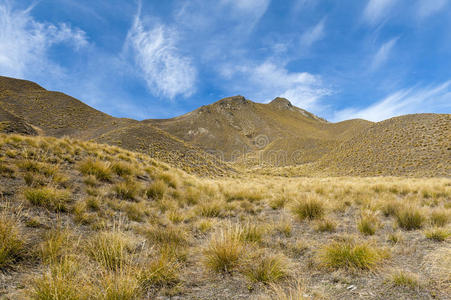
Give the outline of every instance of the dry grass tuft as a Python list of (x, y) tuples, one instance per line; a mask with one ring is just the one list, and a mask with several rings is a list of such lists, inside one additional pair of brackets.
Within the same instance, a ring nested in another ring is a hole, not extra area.
[(419, 208), (413, 207), (405, 207), (397, 213), (396, 218), (397, 220), (397, 224), (402, 228), (406, 230), (411, 230), (420, 229), (422, 228), (425, 221), (425, 217), (423, 213)]
[(341, 268), (349, 270), (371, 270), (375, 268), (385, 256), (383, 251), (367, 243), (358, 243), (348, 239), (340, 241), (335, 241), (329, 245), (325, 245), (321, 250), (319, 256), (321, 264), (332, 269), (339, 269)]
[(298, 200), (294, 203), (291, 209), (293, 214), (300, 220), (308, 219), (311, 220), (316, 219), (320, 219), (324, 216), (325, 212), (325, 206), (323, 202), (314, 196), (310, 196), (305, 199)]
[(227, 227), (222, 229), (217, 233), (213, 234), (206, 249), (204, 251), (204, 264), (209, 269), (216, 272), (229, 272), (238, 266), (239, 262), (244, 250), (244, 247), (242, 241), (242, 230), (238, 226), (228, 225)]
[(395, 286), (401, 286), (403, 287), (416, 288), (420, 286), (418, 276), (412, 273), (401, 270), (398, 270), (390, 275), (389, 281)]
[(103, 162), (96, 160), (90, 159), (86, 159), (80, 163), (79, 168), (80, 172), (85, 175), (94, 175), (98, 180), (105, 181), (111, 181), (112, 177), (112, 171), (109, 165)]
[(24, 191), (24, 195), (27, 200), (32, 204), (37, 206), (41, 206), (58, 212), (64, 212), (68, 211), (68, 204), (71, 200), (71, 193), (67, 190), (61, 190), (50, 187), (43, 187), (41, 188), (28, 188)]
[(13, 266), (21, 259), (25, 252), (25, 244), (24, 237), (21, 232), (17, 224), (14, 220), (9, 217), (4, 215), (0, 215), (0, 271)]
[(277, 282), (289, 276), (290, 264), (287, 258), (280, 254), (264, 254), (255, 257), (254, 259), (249, 262), (244, 272), (247, 277), (252, 281), (266, 283), (264, 284)]
[(451, 233), (446, 229), (438, 227), (437, 227), (429, 229), (425, 233), (425, 235), (428, 239), (433, 240), (438, 242), (442, 242), (446, 240), (447, 238), (451, 236)]
[(334, 232), (336, 229), (336, 224), (333, 220), (329, 219), (320, 219), (322, 220), (318, 220), (315, 227), (315, 230), (319, 232)]
[(379, 226), (379, 221), (376, 214), (370, 211), (367, 211), (362, 213), (359, 220), (357, 224), (358, 230), (363, 234), (368, 236), (369, 235), (374, 235), (376, 231)]

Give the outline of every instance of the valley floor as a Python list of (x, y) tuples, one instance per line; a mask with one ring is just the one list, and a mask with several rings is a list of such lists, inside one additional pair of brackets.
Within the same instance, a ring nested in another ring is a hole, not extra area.
[(0, 298), (15, 299), (449, 299), (451, 292), (451, 178), (348, 177), (324, 178), (297, 178), (263, 175), (240, 174), (233, 177), (210, 179), (192, 176), (146, 156), (114, 147), (75, 140), (0, 134)]

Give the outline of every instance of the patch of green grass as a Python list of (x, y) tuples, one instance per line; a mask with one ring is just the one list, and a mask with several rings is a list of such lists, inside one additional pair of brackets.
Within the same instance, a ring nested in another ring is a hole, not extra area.
[(437, 228), (432, 228), (428, 230), (425, 232), (425, 236), (429, 239), (439, 242), (442, 242), (446, 240), (451, 234), (449, 231), (443, 228), (435, 227)]
[(68, 204), (71, 200), (71, 193), (67, 190), (61, 190), (50, 187), (42, 187), (40, 188), (29, 188), (25, 189), (24, 194), (25, 198), (32, 204), (37, 206), (41, 206), (57, 212), (64, 212), (68, 211)]
[(359, 243), (349, 240), (344, 240), (340, 241), (336, 241), (323, 247), (320, 252), (319, 257), (322, 264), (333, 269), (362, 270), (372, 270), (377, 266), (384, 257), (384, 253), (377, 248), (367, 243)]
[(415, 288), (419, 286), (419, 281), (417, 276), (411, 273), (404, 271), (400, 270), (395, 272), (390, 276), (389, 280), (393, 285), (398, 286), (413, 288)]

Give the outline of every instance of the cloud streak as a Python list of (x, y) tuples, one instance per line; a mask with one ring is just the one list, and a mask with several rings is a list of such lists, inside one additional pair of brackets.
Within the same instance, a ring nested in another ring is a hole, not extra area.
[(291, 72), (286, 69), (284, 65), (280, 65), (270, 61), (266, 61), (256, 65), (245, 65), (237, 66), (231, 65), (223, 67), (222, 75), (227, 79), (232, 80), (231, 84), (234, 89), (245, 93), (245, 96), (255, 101), (268, 101), (279, 96), (287, 98), (295, 105), (304, 109), (310, 110), (313, 112), (320, 112), (321, 107), (319, 100), (323, 97), (331, 94), (333, 92), (324, 86), (320, 77), (306, 72)]
[(149, 89), (153, 94), (166, 97), (172, 99), (179, 95), (187, 97), (191, 95), (195, 92), (195, 86), (197, 71), (192, 63), (190, 58), (180, 54), (177, 45), (177, 33), (175, 29), (168, 28), (162, 24), (156, 24), (150, 28), (146, 28), (138, 14), (135, 19), (131, 29), (129, 30), (125, 44), (126, 50), (131, 49), (136, 63), (140, 69)]
[(389, 95), (383, 99), (365, 108), (360, 109), (356, 108), (351, 108), (338, 111), (334, 114), (333, 121), (339, 121), (349, 119), (360, 118), (372, 121), (381, 121), (392, 117), (406, 114), (432, 112), (444, 112), (446, 109), (451, 110), (451, 80), (438, 85), (420, 88), (401, 89)]
[(325, 20), (324, 18), (314, 26), (303, 33), (301, 37), (301, 46), (304, 47), (310, 47), (315, 43), (323, 38), (325, 34), (324, 30), (325, 28)]
[(417, 5), (417, 15), (421, 18), (425, 18), (437, 13), (441, 11), (448, 4), (448, 0), (418, 0)]
[(9, 1), (0, 1), (0, 74), (8, 76), (17, 77), (36, 76), (45, 72), (47, 77), (49, 73), (58, 74), (62, 72), (62, 68), (51, 60), (48, 53), (52, 46), (59, 44), (66, 44), (71, 46), (76, 50), (88, 45), (86, 33), (80, 29), (72, 27), (65, 23), (54, 24), (48, 23), (41, 23), (35, 20), (30, 14), (32, 8), (21, 10), (15, 10)]
[(390, 9), (398, 0), (369, 0), (367, 4), (363, 13), (363, 16), (365, 20), (369, 23), (374, 25), (375, 24), (382, 20), (385, 16), (387, 16)]
[(396, 37), (382, 44), (374, 56), (372, 60), (371, 67), (370, 67), (372, 71), (376, 70), (384, 64), (389, 58), (390, 54), (392, 50), (396, 44), (398, 38)]

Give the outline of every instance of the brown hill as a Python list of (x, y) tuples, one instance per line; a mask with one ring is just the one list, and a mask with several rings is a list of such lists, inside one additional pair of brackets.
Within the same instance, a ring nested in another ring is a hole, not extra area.
[[(143, 124), (136, 120), (112, 117), (89, 106), (74, 98), (59, 92), (48, 91), (35, 83), (29, 81), (21, 80), (0, 76), (0, 120), (2, 124), (3, 131), (31, 134), (39, 132), (43, 135), (59, 137), (66, 136), (89, 140), (94, 140), (121, 146), (130, 150), (140, 150), (156, 157), (166, 162), (195, 173), (206, 175), (222, 174), (231, 168), (200, 149), (193, 147), (153, 126)], [(209, 172), (204, 171), (207, 167)], [(144, 146), (141, 140), (145, 141)]]
[(414, 114), (389, 119), (375, 124), (348, 140), (322, 158), (316, 167), (328, 174), (343, 175), (361, 175), (370, 176), (374, 175), (431, 176), (451, 176), (451, 114)]
[(256, 103), (239, 96), (223, 99), (210, 105), (204, 106), (194, 111), (173, 119), (155, 120), (149, 120), (143, 121), (154, 125), (182, 139), (218, 155), (228, 161), (239, 161), (249, 164), (261, 163), (273, 165), (285, 165), (315, 161), (336, 147), (339, 143), (371, 125), (371, 122), (360, 120), (351, 120), (335, 124), (330, 123), (302, 109), (293, 106), (287, 99), (277, 98), (268, 104)]
[[(34, 83), (0, 76), (0, 131), (27, 134), (39, 134), (59, 137), (68, 136), (120, 146), (126, 149), (143, 152), (190, 172), (205, 175), (225, 174), (233, 170), (226, 161), (234, 161), (237, 167), (259, 167), (266, 172), (278, 174), (336, 176), (348, 175), (357, 176), (391, 175), (398, 176), (451, 176), (451, 132), (451, 115), (426, 114), (408, 115), (376, 123), (358, 119), (334, 123), (330, 123), (302, 109), (293, 106), (287, 99), (277, 98), (268, 104), (256, 103), (239, 96), (226, 98), (173, 119), (147, 120), (143, 121), (115, 118), (94, 109), (71, 97), (61, 93), (48, 91)], [(293, 166), (291, 167), (273, 169), (277, 166)]]

